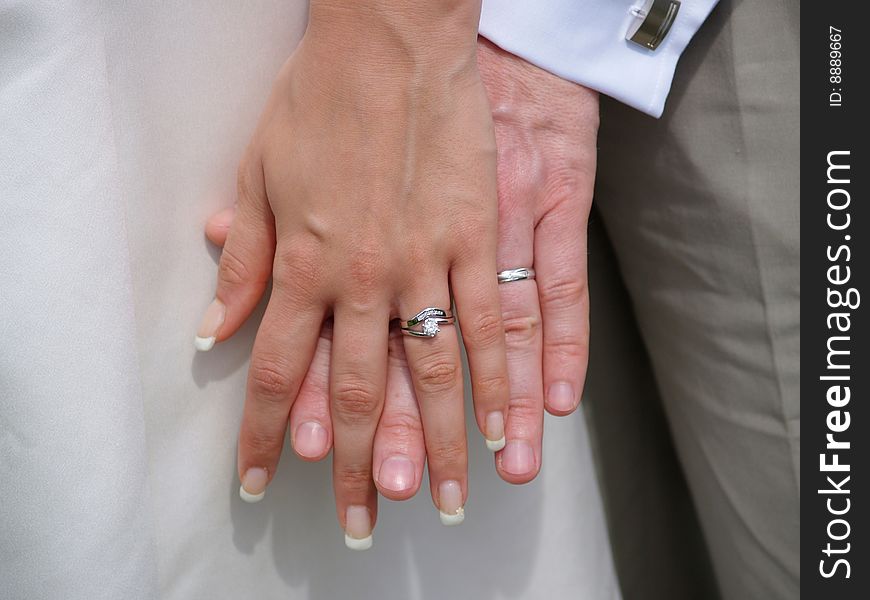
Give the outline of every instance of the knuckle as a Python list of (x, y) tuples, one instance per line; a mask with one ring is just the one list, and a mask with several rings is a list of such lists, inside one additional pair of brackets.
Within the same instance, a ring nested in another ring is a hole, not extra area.
[(464, 240), (472, 242), (473, 245), (475, 241), (479, 243), (490, 238), (496, 231), (493, 220), (489, 218), (490, 215), (481, 211), (470, 211), (456, 226), (455, 232)]
[(294, 288), (300, 290), (310, 289), (312, 283), (318, 281), (321, 270), (321, 261), (318, 250), (302, 240), (295, 240), (282, 244), (277, 251), (273, 267), (273, 281), (275, 286), (284, 289)]
[(463, 220), (455, 229), (456, 240), (461, 241), (455, 254), (459, 260), (468, 263), (479, 262), (482, 256), (493, 254), (496, 245), (497, 233), (495, 220), (471, 216)]
[(222, 250), (218, 271), (218, 278), (220, 286), (233, 287), (241, 285), (251, 281), (252, 277), (250, 271), (244, 261), (235, 251), (232, 247), (227, 246)]
[(349, 279), (353, 284), (355, 291), (364, 296), (370, 296), (372, 292), (381, 289), (386, 278), (386, 261), (383, 250), (380, 246), (364, 242), (355, 247), (352, 255), (349, 259), (347, 264)]
[(378, 237), (373, 234), (364, 236), (365, 239), (354, 241), (353, 252), (348, 263), (351, 269), (359, 272), (360, 276), (372, 273), (379, 273), (386, 261), (386, 255), (380, 241), (375, 241)]
[(373, 480), (370, 466), (363, 464), (345, 464), (340, 467), (337, 479), (341, 487), (344, 492), (358, 493), (367, 491), (373, 484)]
[(249, 376), (252, 393), (260, 400), (276, 403), (286, 401), (293, 388), (293, 382), (287, 373), (289, 369), (283, 360), (273, 356), (259, 355), (252, 359)]
[(517, 315), (503, 318), (503, 324), (506, 341), (509, 345), (524, 346), (533, 342), (540, 334), (542, 324), (540, 315)]
[(547, 176), (546, 195), (550, 198), (560, 201), (571, 202), (579, 197), (584, 185), (583, 171), (581, 162), (578, 157), (566, 158), (565, 163), (562, 167), (553, 169)]
[(506, 374), (497, 374), (495, 375), (484, 376), (475, 378), (473, 384), (479, 398), (484, 398), (498, 400), (507, 399), (509, 391), (509, 381)]
[(471, 343), (472, 347), (482, 348), (486, 348), (494, 346), (501, 342), (504, 338), (504, 326), (501, 316), (493, 312), (481, 312), (472, 319), (470, 330), (470, 335), (466, 335), (466, 341)]
[(542, 426), (544, 415), (543, 399), (529, 396), (521, 396), (511, 399), (509, 407), (509, 419), (516, 428), (529, 432), (538, 431)]
[(541, 301), (543, 305), (549, 308), (558, 308), (575, 306), (581, 304), (585, 298), (588, 290), (584, 279), (579, 278), (558, 278), (550, 280), (544, 283), (541, 288)]
[(371, 384), (358, 380), (345, 380), (336, 383), (333, 391), (335, 416), (347, 423), (358, 423), (376, 420), (381, 406), (381, 401)]
[(406, 447), (408, 443), (422, 438), (422, 424), (419, 416), (409, 411), (385, 411), (378, 427), (380, 435), (384, 436), (392, 444), (399, 444)]
[(429, 448), (427, 448), (427, 454), (430, 461), (438, 464), (441, 468), (448, 467), (459, 467), (464, 469), (467, 463), (467, 454), (465, 445), (458, 441), (445, 440), (434, 444)]
[(253, 164), (244, 158), (239, 164), (236, 171), (236, 181), (237, 195), (239, 202), (244, 202), (250, 204), (255, 204), (260, 195), (255, 192), (254, 180), (252, 172), (253, 168)]
[[(417, 274), (420, 265), (429, 265), (438, 264), (445, 259), (444, 241), (441, 236), (424, 231), (420, 231), (403, 242), (398, 244), (398, 253), (399, 257), (396, 261), (396, 266), (403, 269), (402, 274), (412, 275)], [(415, 283), (415, 279), (409, 279), (406, 283)]]
[(236, 185), (238, 197), (240, 199), (245, 199), (249, 197), (250, 183), (250, 177), (249, 172), (250, 168), (247, 160), (243, 160), (237, 165), (236, 174)]
[(589, 206), (586, 199), (591, 199), (596, 162), (594, 156), (582, 151), (578, 152), (573, 150), (564, 152), (549, 165), (544, 175), (545, 179), (543, 186), (544, 204), (559, 211), (561, 216), (568, 218), (584, 219), (588, 214)]
[(585, 362), (587, 358), (587, 344), (585, 339), (577, 333), (563, 333), (558, 337), (549, 339), (545, 339), (545, 353), (549, 355), (556, 355), (568, 359), (573, 362), (581, 361)]
[(435, 394), (449, 390), (456, 386), (459, 380), (460, 370), (458, 365), (453, 359), (446, 356), (435, 356), (427, 360), (417, 364), (415, 369), (417, 382), (423, 392), (430, 394)]
[(248, 429), (242, 439), (241, 443), (249, 459), (270, 458), (280, 453), (284, 438), (284, 432), (277, 433), (255, 429)]

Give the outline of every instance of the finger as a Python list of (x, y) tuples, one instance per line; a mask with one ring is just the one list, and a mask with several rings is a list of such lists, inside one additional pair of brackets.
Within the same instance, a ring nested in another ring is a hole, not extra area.
[[(510, 391), (506, 432), (507, 443), (504, 450), (496, 455), (496, 467), (503, 480), (516, 484), (526, 483), (536, 476), (542, 464), (542, 444), (544, 407), (542, 365), (543, 336), (541, 326), (541, 317), (535, 280), (528, 279), (504, 283), (498, 286), (506, 341)], [(499, 220), (498, 269), (503, 270), (533, 266), (534, 214), (523, 205), (523, 210), (503, 210)], [(501, 205), (507, 208), (510, 204), (509, 199), (501, 198)], [(513, 199), (518, 202), (525, 199)]]
[(230, 229), (234, 220), (237, 209), (235, 205), (222, 210), (210, 217), (206, 224), (205, 230), (206, 236), (211, 243), (219, 247), (224, 247)]
[(556, 415), (570, 414), (579, 403), (587, 367), (589, 334), (589, 303), (587, 281), (586, 232), (588, 213), (583, 207), (590, 204), (569, 197), (543, 216), (536, 229), (535, 240), (535, 265), (543, 323), (544, 345), (544, 381), (547, 410)]
[(377, 494), (372, 475), (373, 439), (384, 401), (389, 320), (387, 310), (378, 311), (368, 306), (339, 305), (335, 307), (331, 376), (331, 406), (334, 434), (333, 480), (338, 518), (345, 532), (345, 542), (350, 549), (363, 550), (370, 547), (377, 511)]
[(415, 495), (420, 488), (426, 456), (421, 418), (405, 354), (400, 329), (391, 326), (389, 345), (389, 354), (384, 408), (375, 434), (373, 460), (375, 482), (381, 494), (393, 500), (405, 500)]
[(506, 429), (507, 442), (504, 449), (496, 455), (496, 467), (501, 477), (506, 481), (516, 484), (526, 483), (536, 476), (541, 467), (544, 405), (541, 362), (543, 339), (536, 287), (533, 279), (500, 284), (510, 380), (510, 396)]
[(291, 443), (296, 454), (304, 460), (317, 461), (326, 457), (332, 445), (332, 426), (329, 408), (329, 379), (330, 357), (332, 342), (332, 321), (328, 320), (324, 324), (315, 350), (315, 354), (290, 413), (290, 423)]
[(262, 499), (268, 482), (274, 477), (283, 445), (290, 411), (312, 359), (323, 317), (323, 309), (315, 304), (304, 290), (293, 289), (276, 279), (271, 298), (255, 340), (248, 376), (247, 393), (239, 438), (238, 466), (241, 483), (240, 494), (243, 499), (252, 502)]
[[(453, 325), (442, 325), (436, 336), (431, 338), (404, 336), (403, 343), (420, 409), (425, 435), (425, 443), (429, 467), (430, 491), (444, 525), (454, 525), (463, 522), (465, 500), (467, 496), (467, 459), (462, 372), (457, 332)], [(399, 308), (406, 321), (426, 307), (450, 307), (450, 298), (446, 276), (439, 284), (404, 294)], [(424, 277), (420, 281), (438, 281), (438, 277)]]
[(238, 206), (232, 227), (228, 232), (220, 259), (215, 297), (206, 310), (196, 333), (195, 346), (199, 351), (208, 351), (218, 342), (229, 338), (252, 313), (264, 292), (271, 272), (275, 246), (275, 234), (273, 217), (266, 198), (262, 172), (246, 165), (259, 165), (259, 161), (248, 161), (239, 169), (238, 186)]
[[(541, 467), (544, 405), (543, 393), (542, 352), (543, 339), (540, 309), (535, 280), (527, 279), (498, 285), (504, 329), (510, 386), (505, 449), (496, 455), (496, 469), (504, 480), (516, 484), (528, 482), (536, 476)], [(499, 208), (497, 254), (498, 271), (532, 267), (534, 262), (535, 201), (541, 182), (539, 174), (541, 165), (518, 149), (515, 137), (516, 126), (503, 120), (496, 120), (496, 137), (499, 150), (498, 173), (498, 202)]]
[[(297, 455), (304, 460), (317, 461), (327, 456), (332, 444), (332, 427), (329, 412), (329, 361), (332, 337), (332, 321), (328, 320), (324, 323), (316, 348), (314, 357), (300, 389), (298, 396), (291, 409), (290, 418), (291, 443)], [(236, 213), (236, 206), (218, 212), (210, 218), (206, 225), (206, 235), (213, 244), (223, 247)]]
[(487, 446), (491, 451), (498, 451), (505, 446), (505, 422), (509, 397), (509, 384), (504, 333), (497, 280), (495, 276), (496, 263), (494, 253), (490, 260), (479, 255), (472, 259), (459, 259), (451, 271), (451, 282), (469, 366), (475, 415), (478, 427), (485, 437)]

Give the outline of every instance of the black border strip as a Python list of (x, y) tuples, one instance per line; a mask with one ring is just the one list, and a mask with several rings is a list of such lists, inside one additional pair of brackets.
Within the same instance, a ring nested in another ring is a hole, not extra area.
[(802, 301), (802, 361), (801, 560), (802, 594), (804, 598), (835, 599), (870, 598), (870, 533), (868, 529), (868, 461), (870, 457), (870, 415), (868, 331), (863, 292), (870, 294), (867, 279), (870, 257), (867, 239), (870, 235), (867, 150), (868, 99), (863, 78), (868, 74), (863, 23), (857, 12), (863, 3), (839, 0), (804, 4), (807, 14), (801, 29), (801, 219), (803, 296)]

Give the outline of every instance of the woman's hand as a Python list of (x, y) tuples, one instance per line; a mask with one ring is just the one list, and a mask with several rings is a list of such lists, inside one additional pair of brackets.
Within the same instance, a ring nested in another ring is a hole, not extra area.
[[(205, 314), (196, 342), (203, 349), (232, 335), (253, 310), (272, 274), (272, 293), (254, 345), (240, 436), (238, 464), (244, 498), (258, 499), (275, 473), (291, 409), (312, 361), (324, 319), (334, 320), (329, 373), (330, 411), (334, 437), (334, 478), (338, 515), (352, 547), (367, 546), (376, 515), (376, 492), (372, 479), (372, 446), (385, 396), (390, 319), (410, 318), (426, 307), (450, 308), (452, 290), (471, 370), (476, 419), (481, 432), (494, 443), (503, 444), (508, 392), (504, 334), (495, 275), (497, 220), (495, 141), (489, 107), (476, 64), (477, 3), (445, 0), (428, 3), (313, 0), (307, 34), (277, 78), (261, 120), (239, 168), (237, 214), (221, 258), (216, 298)], [(433, 500), (443, 511), (446, 495), (459, 513), (466, 496), (466, 453), (460, 356), (456, 328), (444, 324), (435, 338), (405, 337), (403, 345), (424, 428)]]
[[(480, 69), (494, 109), (499, 152), (499, 268), (534, 264), (539, 272), (538, 280), (501, 285), (511, 379), (508, 448), (497, 454), (496, 464), (504, 480), (521, 484), (534, 478), (541, 465), (542, 420), (544, 408), (556, 415), (570, 414), (576, 406), (582, 391), (588, 346), (588, 297), (586, 293), (585, 249), (586, 227), (592, 196), (598, 116), (597, 93), (554, 76), (498, 49), (481, 37), (479, 45)], [(376, 435), (373, 460), (376, 486), (383, 495), (396, 500), (412, 497), (419, 487), (425, 457), (421, 424), (407, 365), (398, 336), (391, 339), (386, 401)], [(291, 442), (298, 455), (309, 461), (325, 457), (330, 449), (331, 431), (328, 404), (328, 379), (331, 332), (328, 324), (290, 417)], [(234, 220), (235, 208), (216, 213), (205, 229), (210, 240), (222, 247)], [(457, 522), (446, 515), (445, 523)]]

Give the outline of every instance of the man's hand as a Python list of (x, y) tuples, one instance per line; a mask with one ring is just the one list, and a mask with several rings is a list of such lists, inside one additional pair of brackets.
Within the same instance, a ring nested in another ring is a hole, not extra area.
[(508, 348), (510, 399), (506, 448), (496, 456), (496, 464), (503, 479), (520, 484), (533, 478), (540, 468), (544, 406), (553, 415), (569, 415), (578, 405), (586, 373), (589, 335), (586, 245), (588, 216), (591, 208), (596, 162), (596, 145), (599, 119), (598, 93), (557, 77), (479, 38), (478, 61), (495, 122), (498, 162), (499, 228), (497, 258), (498, 270), (535, 265), (536, 280), (501, 284), (501, 304)]

